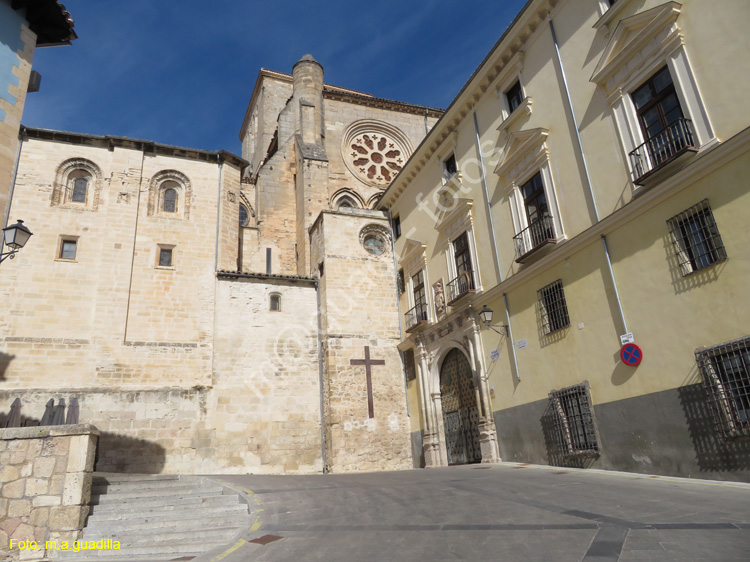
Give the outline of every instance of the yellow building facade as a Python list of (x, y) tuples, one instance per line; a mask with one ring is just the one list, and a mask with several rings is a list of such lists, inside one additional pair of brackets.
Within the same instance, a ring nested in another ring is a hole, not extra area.
[(748, 3), (687, 0), (683, 2), (529, 0), (382, 197), (379, 208), (389, 211), (393, 220), (404, 336), (400, 348), (405, 359), (415, 462), (423, 466), (497, 460), (557, 464), (709, 478), (747, 479), (750, 423), (750, 351), (749, 301), (743, 290), (750, 273), (750, 255), (744, 243), (750, 209), (747, 180), (750, 169), (750, 112), (744, 100), (748, 66), (743, 25), (750, 15)]

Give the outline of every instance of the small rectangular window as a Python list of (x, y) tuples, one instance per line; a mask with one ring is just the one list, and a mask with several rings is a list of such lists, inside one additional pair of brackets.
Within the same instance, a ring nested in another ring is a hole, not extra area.
[(708, 200), (707, 199), (667, 220), (675, 252), (684, 277), (688, 275), (727, 258), (727, 254), (712, 213)]
[(398, 239), (401, 235), (401, 223), (400, 218), (399, 216), (395, 216), (394, 218), (393, 216), (393, 223), (394, 239)]
[(570, 322), (565, 296), (561, 280), (558, 280), (538, 290), (538, 298), (542, 323), (545, 334), (550, 334), (569, 326)]
[(443, 176), (446, 180), (451, 178), (458, 170), (457, 166), (457, 162), (454, 154), (450, 154), (450, 156), (443, 161)]
[(398, 289), (399, 295), (404, 293), (405, 291), (405, 276), (404, 271), (402, 268), (398, 270), (398, 278), (397, 276)]
[(273, 294), (270, 297), (269, 311), (280, 311), (280, 295), (278, 294)]
[(596, 455), (600, 453), (598, 434), (590, 394), (588, 382), (558, 390), (552, 391), (549, 396), (551, 410), (553, 415), (555, 432), (563, 457), (570, 457)]
[(750, 435), (750, 336), (710, 348), (696, 350), (696, 361), (711, 403), (717, 428), (725, 438), (741, 437)]
[(516, 82), (505, 94), (508, 105), (509, 113), (511, 113), (523, 102), (524, 96), (521, 86), (520, 81), (516, 81)]
[(411, 381), (416, 380), (417, 377), (415, 360), (414, 349), (408, 349), (403, 353), (403, 357), (405, 374), (407, 382)]
[(159, 267), (172, 267), (173, 263), (173, 249), (171, 248), (160, 247), (159, 254)]
[(68, 260), (75, 260), (77, 252), (77, 239), (65, 239), (64, 237), (61, 241), (59, 255), (59, 259)]

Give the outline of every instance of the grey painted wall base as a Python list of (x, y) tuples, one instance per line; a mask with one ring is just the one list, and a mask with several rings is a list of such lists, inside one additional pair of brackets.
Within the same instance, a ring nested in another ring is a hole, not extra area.
[(500, 411), (494, 413), (502, 460), (508, 461), (597, 468), (641, 473), (736, 481), (750, 481), (750, 439), (726, 442), (715, 429), (713, 413), (702, 385), (697, 384), (633, 398), (593, 406), (601, 440), (601, 456), (597, 458), (570, 460), (563, 458), (556, 449), (547, 399)]

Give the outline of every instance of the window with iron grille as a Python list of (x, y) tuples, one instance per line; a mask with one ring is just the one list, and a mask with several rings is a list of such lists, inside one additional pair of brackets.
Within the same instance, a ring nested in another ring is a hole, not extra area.
[(552, 410), (556, 437), (563, 455), (568, 457), (598, 455), (600, 451), (598, 433), (591, 400), (588, 381), (580, 384), (563, 389), (553, 391), (549, 394), (550, 404)]
[(696, 205), (676, 215), (667, 221), (676, 255), (684, 276), (705, 268), (715, 263), (725, 260), (727, 255), (707, 198)]
[(561, 279), (557, 280), (538, 291), (538, 298), (540, 305), (540, 309), (541, 319), (545, 334), (550, 334), (569, 326), (570, 322), (568, 311)]
[(746, 436), (750, 436), (750, 336), (713, 347), (696, 351), (696, 360), (706, 389), (713, 407), (717, 428), (726, 438)]
[(417, 376), (416, 369), (414, 349), (408, 349), (403, 354), (403, 358), (405, 370), (406, 382), (416, 380)]
[(405, 285), (405, 276), (404, 271), (401, 267), (398, 271), (397, 281), (399, 294), (403, 294), (406, 290)]

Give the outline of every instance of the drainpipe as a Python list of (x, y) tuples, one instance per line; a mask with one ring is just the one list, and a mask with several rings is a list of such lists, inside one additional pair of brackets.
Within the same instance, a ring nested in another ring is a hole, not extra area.
[(131, 259), (130, 274), (124, 331), (123, 342), (128, 342), (127, 336), (129, 323), (129, 315), (131, 300), (134, 271), (134, 265), (137, 242), (137, 237), (140, 214), (140, 202), (143, 180), (143, 172), (145, 163), (146, 145), (141, 146), (142, 154), (142, 160), (140, 170), (140, 175), (138, 184), (136, 206), (136, 212), (133, 239), (133, 245)]
[(502, 283), (502, 275), (500, 265), (499, 255), (495, 235), (495, 231), (487, 185), (485, 169), (481, 147), (477, 116), (476, 111), (474, 111), (473, 116), (476, 138), (476, 144), (481, 170), (481, 180), (483, 191), (485, 198), (486, 206), (490, 229), (490, 238), (493, 249), (494, 264), (498, 278), (498, 283)]
[[(393, 225), (393, 219), (391, 210), (389, 208), (388, 213), (389, 222), (392, 235), (391, 239), (392, 245), (392, 253), (393, 257), (396, 291), (396, 299), (399, 323), (400, 339), (402, 342), (404, 339), (404, 334), (402, 320), (402, 315), (400, 305), (400, 296), (398, 292), (398, 268), (395, 247), (395, 231)], [(405, 363), (403, 356), (403, 353), (399, 352), (402, 362), (402, 372), (404, 383), (404, 387), (406, 403), (406, 408), (407, 416), (410, 417), (410, 410), (408, 398), (408, 385), (406, 380)]]
[(8, 200), (5, 220), (4, 227), (8, 227), (10, 216), (11, 206), (13, 198), (15, 186), (17, 175), (20, 159), (22, 147), (24, 140), (23, 128), (19, 134), (19, 145), (16, 159), (14, 165), (11, 182), (11, 188)]
[(514, 339), (513, 338), (509, 314), (509, 309), (508, 305), (507, 294), (503, 293), (508, 335), (510, 340), (511, 346), (512, 357), (515, 369), (516, 378), (519, 382), (521, 380), (520, 376), (520, 372), (518, 366)]
[(587, 184), (593, 207), (595, 217), (597, 222), (599, 222), (599, 216), (589, 173), (575, 115), (565, 74), (559, 50), (559, 47), (552, 19), (549, 23), (554, 44), (556, 57), (561, 75), (567, 102), (573, 123), (573, 127), (578, 146), (579, 152), (583, 166)]
[(327, 461), (326, 450), (324, 400), (324, 372), (322, 342), (322, 329), (320, 287), (319, 279), (315, 279), (315, 284), (317, 307), (317, 341), (318, 355), (319, 377), (320, 401), (321, 437), (321, 448), (322, 468), (323, 474), (327, 473)]
[(610, 257), (606, 240), (605, 236), (601, 234), (601, 238), (603, 245), (611, 281), (613, 286), (616, 298), (617, 304), (621, 319), (624, 330), (624, 333), (629, 333), (624, 315), (617, 285), (614, 275)]

